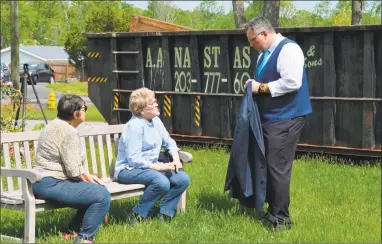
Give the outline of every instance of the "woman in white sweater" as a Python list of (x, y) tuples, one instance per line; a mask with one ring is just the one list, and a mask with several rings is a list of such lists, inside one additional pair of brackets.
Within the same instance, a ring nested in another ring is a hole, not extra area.
[(75, 238), (74, 242), (91, 243), (110, 207), (110, 194), (101, 181), (97, 176), (90, 175), (87, 168), (85, 168), (84, 159), (81, 149), (80, 137), (76, 129), (81, 123), (85, 121), (85, 115), (87, 108), (82, 98), (75, 95), (65, 95), (60, 98), (57, 108), (57, 118), (47, 125), (42, 131), (38, 141), (38, 146), (36, 156), (36, 164), (34, 169), (38, 171), (43, 177), (41, 181), (33, 184), (33, 192), (37, 198), (56, 202), (62, 205), (78, 209), (76, 214), (69, 227), (70, 230), (78, 234)]

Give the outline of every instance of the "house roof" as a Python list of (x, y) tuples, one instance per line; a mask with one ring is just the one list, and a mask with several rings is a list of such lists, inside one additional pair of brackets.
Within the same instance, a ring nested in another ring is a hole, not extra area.
[[(68, 55), (62, 46), (28, 46), (20, 45), (19, 47), (20, 51), (35, 57), (44, 61), (68, 61), (69, 57)], [(1, 53), (5, 52), (11, 49), (10, 47), (1, 50)]]

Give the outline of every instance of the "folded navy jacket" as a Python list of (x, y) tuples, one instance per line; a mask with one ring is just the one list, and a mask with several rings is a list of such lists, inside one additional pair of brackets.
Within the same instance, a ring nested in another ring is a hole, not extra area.
[(234, 198), (239, 200), (240, 204), (250, 208), (255, 208), (257, 212), (262, 212), (265, 201), (266, 193), (267, 168), (266, 166), (264, 141), (262, 127), (258, 108), (255, 100), (252, 94), (252, 83), (249, 82), (243, 95), (240, 111), (235, 127), (233, 140), (227, 172), (224, 191), (229, 190), (229, 197)]

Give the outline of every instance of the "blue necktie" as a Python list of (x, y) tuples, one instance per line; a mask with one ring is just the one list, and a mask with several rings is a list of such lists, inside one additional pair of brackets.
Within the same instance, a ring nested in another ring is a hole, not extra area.
[(267, 51), (265, 51), (263, 55), (261, 64), (258, 66), (257, 75), (258, 77), (265, 64), (268, 56), (269, 56), (270, 52), (268, 49)]

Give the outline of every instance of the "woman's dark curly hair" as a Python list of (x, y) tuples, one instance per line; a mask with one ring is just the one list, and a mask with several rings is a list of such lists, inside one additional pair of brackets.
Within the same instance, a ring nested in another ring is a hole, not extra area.
[(85, 104), (84, 100), (79, 96), (78, 95), (64, 94), (59, 100), (57, 107), (57, 117), (63, 120), (68, 121), (72, 120), (74, 112), (78, 111), (82, 110), (81, 109)]

